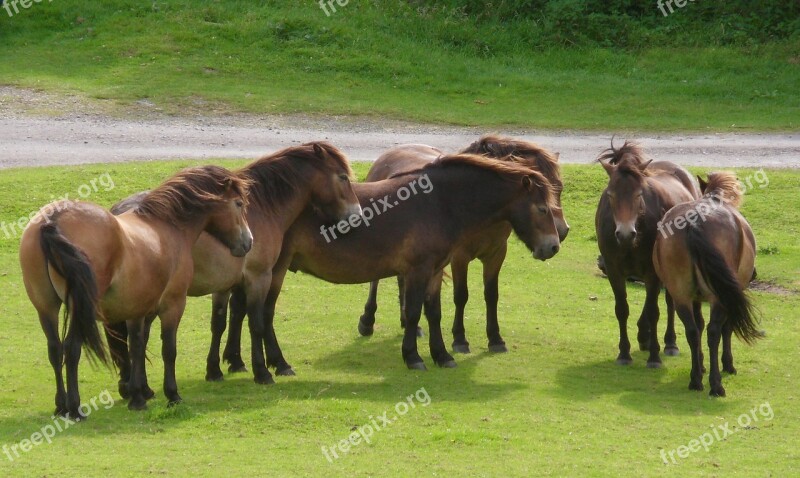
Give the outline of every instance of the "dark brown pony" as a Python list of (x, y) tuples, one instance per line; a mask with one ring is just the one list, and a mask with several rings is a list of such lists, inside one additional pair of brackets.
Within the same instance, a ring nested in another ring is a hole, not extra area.
[[(20, 259), (25, 287), (47, 338), (49, 358), (56, 377), (56, 413), (81, 419), (78, 379), (78, 366), (82, 345), (106, 364), (107, 358), (97, 324), (98, 319), (107, 324), (127, 324), (132, 358), (129, 409), (140, 409), (146, 406), (143, 394), (146, 318), (157, 315), (161, 318), (164, 367), (164, 391), (171, 405), (180, 401), (175, 378), (176, 334), (185, 305), (193, 269), (191, 247), (204, 230), (225, 246), (226, 255), (244, 256), (251, 249), (252, 237), (244, 213), (249, 182), (220, 167), (208, 166), (183, 170), (151, 192), (142, 202), (137, 210), (117, 217), (99, 206), (90, 203), (60, 201), (44, 207), (24, 231), (20, 248)], [(58, 330), (61, 303), (65, 304), (65, 339), (62, 345)], [(67, 385), (65, 390), (62, 372), (63, 358), (66, 357)]]
[[(482, 229), (476, 235), (466, 237), (455, 249), (450, 263), (454, 289), (455, 317), (452, 329), (454, 340), (452, 345), (455, 352), (470, 353), (469, 342), (465, 339), (464, 312), (469, 295), (467, 283), (469, 263), (477, 258), (483, 263), (484, 297), (486, 305), (486, 330), (490, 351), (505, 352), (507, 348), (500, 334), (497, 313), (499, 274), (507, 252), (507, 241), (512, 231), (511, 224), (501, 223), (492, 229)], [(469, 145), (462, 153), (475, 154), (506, 161), (513, 161), (532, 168), (543, 174), (553, 187), (556, 204), (553, 214), (560, 241), (564, 240), (569, 230), (561, 206), (561, 195), (563, 188), (558, 161), (558, 156), (531, 142), (493, 135), (486, 135)], [(395, 147), (379, 157), (371, 168), (366, 180), (370, 182), (381, 180), (422, 167), (444, 154), (439, 150), (430, 146), (413, 144)], [(373, 334), (377, 302), (377, 292), (379, 281), (373, 281), (358, 327), (359, 332), (365, 336)], [(402, 301), (403, 293), (402, 279), (398, 277), (401, 316), (401, 326), (405, 326)]]
[(705, 196), (697, 200), (678, 205), (669, 210), (661, 222), (652, 257), (656, 271), (673, 298), (677, 312), (684, 325), (692, 354), (692, 364), (689, 389), (702, 390), (703, 355), (702, 348), (703, 318), (695, 314), (703, 300), (711, 303), (711, 315), (708, 327), (708, 344), (710, 356), (710, 396), (725, 396), (719, 367), (718, 352), (721, 337), (723, 341), (722, 365), (724, 371), (735, 375), (731, 345), (731, 337), (733, 333), (746, 342), (751, 344), (762, 335), (757, 329), (753, 306), (745, 290), (753, 274), (756, 249), (755, 239), (751, 227), (738, 210), (741, 200), (741, 192), (735, 174), (719, 172), (709, 174), (707, 184), (699, 180)]
[[(605, 262), (607, 276), (615, 297), (615, 309), (620, 335), (617, 363), (622, 365), (631, 364), (630, 345), (627, 333), (627, 322), (629, 311), (627, 300), (626, 279), (634, 275), (645, 281), (646, 299), (638, 324), (638, 340), (640, 349), (651, 351), (646, 366), (654, 368), (661, 367), (657, 329), (659, 315), (658, 298), (662, 286), (653, 266), (652, 253), (658, 229), (658, 222), (666, 211), (676, 205), (699, 197), (699, 191), (691, 175), (686, 171), (673, 163), (645, 161), (641, 149), (635, 143), (625, 142), (623, 146), (617, 149), (613, 145), (597, 159), (609, 175), (609, 182), (599, 201), (595, 222), (598, 245)], [(678, 351), (674, 329), (674, 312), (670, 298), (667, 293), (668, 325), (664, 340), (667, 355), (676, 355)]]
[[(446, 349), (440, 329), (441, 311), (440, 296), (441, 272), (450, 259), (453, 250), (463, 238), (485, 228), (495, 228), (498, 223), (507, 222), (537, 259), (547, 259), (559, 250), (558, 234), (553, 221), (555, 202), (550, 184), (540, 173), (518, 164), (493, 160), (474, 155), (461, 154), (441, 157), (419, 169), (381, 181), (354, 184), (354, 188), (364, 211), (365, 220), (371, 215), (369, 225), (361, 225), (327, 240), (321, 233), (325, 226), (313, 214), (303, 214), (286, 234), (282, 252), (273, 274), (273, 289), (279, 293), (286, 270), (302, 271), (332, 283), (362, 283), (395, 276), (403, 277), (405, 313), (408, 321), (402, 345), (402, 358), (410, 369), (426, 369), (417, 349), (416, 332), (423, 306), (429, 323), (429, 340), (432, 358), (441, 367), (454, 367), (456, 363)], [(274, 317), (266, 316), (268, 362), (274, 365), (286, 363), (271, 327)], [(401, 201), (394, 201), (403, 189), (424, 183), (431, 185), (428, 193), (421, 192)], [(267, 309), (273, 311), (277, 295), (270, 297)], [(234, 336), (229, 336), (229, 347), (238, 348), (239, 344), (230, 342)]]
[[(193, 296), (213, 295), (212, 322), (212, 340), (207, 360), (206, 380), (221, 380), (223, 376), (219, 362), (220, 341), (226, 327), (226, 315), (229, 297), (232, 293), (237, 299), (231, 304), (238, 309), (233, 313), (238, 316), (248, 315), (251, 332), (259, 337), (263, 335), (263, 315), (272, 312), (263, 308), (268, 296), (277, 293), (272, 286), (273, 268), (280, 254), (284, 233), (304, 210), (311, 209), (326, 224), (348, 219), (353, 214), (360, 215), (361, 211), (350, 181), (352, 175), (348, 160), (336, 147), (324, 142), (314, 142), (299, 146), (287, 148), (254, 161), (236, 173), (252, 183), (247, 216), (254, 237), (253, 250), (243, 259), (236, 259), (225, 253), (222, 245), (210, 235), (201, 235), (192, 250), (196, 265), (188, 295)], [(253, 348), (253, 367), (256, 383), (274, 383), (273, 379), (264, 362), (264, 354), (260, 339)], [(245, 370), (237, 349), (236, 357), (228, 357), (232, 371)], [(133, 196), (116, 207), (115, 211), (136, 206), (142, 196)], [(290, 365), (283, 363), (277, 370), (278, 375), (294, 375)], [(121, 362), (125, 362), (125, 350), (120, 348)], [(231, 332), (240, 335), (241, 326)], [(125, 373), (120, 379), (125, 382)]]

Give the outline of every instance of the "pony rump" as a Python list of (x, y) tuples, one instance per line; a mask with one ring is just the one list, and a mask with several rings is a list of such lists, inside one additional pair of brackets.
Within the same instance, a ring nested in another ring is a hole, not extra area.
[(226, 195), (232, 190), (246, 204), (251, 181), (246, 178), (242, 178), (222, 167), (211, 165), (185, 169), (177, 173), (155, 189), (146, 194), (135, 210), (136, 214), (155, 217), (170, 222), (185, 223), (209, 211), (225, 200)]
[(98, 292), (95, 276), (85, 254), (65, 238), (59, 230), (53, 218), (40, 228), (42, 251), (46, 261), (55, 271), (65, 279), (64, 316), (64, 335), (66, 339), (75, 339), (90, 352), (89, 357), (95, 356), (104, 364), (108, 365), (108, 357), (96, 322), (100, 318)]
[(702, 191), (704, 196), (721, 199), (732, 207), (739, 209), (743, 201), (743, 192), (739, 181), (734, 173), (730, 172), (713, 172), (708, 174), (708, 182), (704, 181), (698, 176)]

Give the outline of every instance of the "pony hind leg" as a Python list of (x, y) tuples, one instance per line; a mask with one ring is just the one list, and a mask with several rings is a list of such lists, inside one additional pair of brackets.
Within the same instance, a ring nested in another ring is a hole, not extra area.
[(424, 302), (424, 311), (429, 327), (429, 345), (432, 357), (439, 366), (445, 368), (455, 368), (457, 364), (454, 359), (447, 351), (444, 342), (441, 329), (441, 293), (442, 271), (438, 271), (429, 282), (428, 288)]
[(724, 325), (727, 318), (725, 313), (720, 304), (716, 303), (712, 303), (711, 310), (711, 317), (708, 326), (707, 333), (708, 337), (709, 356), (710, 368), (709, 374), (710, 396), (724, 397), (726, 394), (722, 382), (719, 364), (719, 347)]
[(722, 330), (722, 370), (725, 372), (733, 375), (738, 374), (733, 362), (732, 347), (732, 341), (733, 329), (727, 321)]
[(128, 348), (127, 340), (128, 334), (125, 322), (117, 323), (104, 323), (105, 334), (110, 351), (111, 357), (119, 372), (118, 390), (120, 395), (123, 399), (130, 399), (130, 394), (128, 387), (131, 375), (131, 361)]
[(668, 356), (679, 356), (679, 348), (677, 345), (677, 339), (675, 329), (675, 310), (672, 298), (668, 290), (665, 290), (665, 301), (667, 309), (667, 325), (664, 337), (664, 354)]
[(64, 342), (64, 351), (67, 376), (67, 393), (66, 402), (67, 416), (76, 421), (80, 421), (87, 418), (80, 410), (81, 406), (78, 379), (78, 368), (82, 350), (82, 344), (80, 339), (71, 331), (69, 331)]
[(144, 392), (145, 376), (145, 348), (146, 346), (144, 329), (146, 325), (144, 319), (127, 321), (126, 325), (128, 330), (128, 342), (131, 360), (131, 375), (128, 387), (130, 395), (128, 406), (128, 410), (145, 410), (147, 406)]
[(230, 292), (212, 294), (212, 305), (211, 328), (212, 337), (207, 358), (206, 374), (205, 381), (222, 381), (224, 377), (220, 365), (220, 358), (219, 353), (221, 345), (222, 336), (225, 332), (227, 319), (227, 312), (230, 296)]
[(690, 347), (692, 362), (690, 376), (689, 390), (703, 391), (702, 372), (701, 331), (698, 327), (696, 322), (692, 304), (680, 304), (676, 303), (676, 311), (684, 326), (686, 337)]
[(233, 290), (230, 299), (230, 314), (228, 332), (225, 350), (224, 348), (222, 359), (229, 364), (228, 371), (232, 373), (247, 372), (247, 368), (241, 356), (241, 335), (243, 323), (247, 313), (247, 299), (243, 290), (237, 288)]
[[(408, 322), (407, 319), (407, 311), (405, 299), (405, 284), (404, 279), (401, 275), (397, 277), (398, 291), (398, 296), (400, 307), (400, 324), (402, 329), (405, 329)], [(417, 337), (424, 337), (424, 332), (421, 327), (417, 327), (416, 334)]]
[(58, 327), (59, 319), (57, 307), (55, 311), (39, 312), (39, 321), (47, 339), (48, 355), (49, 360), (54, 372), (56, 384), (55, 407), (54, 415), (61, 416), (66, 416), (68, 412), (67, 407), (67, 396), (63, 378), (64, 348), (60, 338)]

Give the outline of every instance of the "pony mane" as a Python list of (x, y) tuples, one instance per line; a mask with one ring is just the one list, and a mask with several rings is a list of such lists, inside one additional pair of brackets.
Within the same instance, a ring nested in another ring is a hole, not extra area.
[(289, 147), (272, 154), (266, 155), (240, 169), (237, 173), (250, 180), (253, 184), (249, 191), (250, 197), (253, 202), (266, 209), (272, 211), (283, 206), (290, 199), (308, 182), (307, 169), (316, 169), (333, 173), (336, 167), (342, 168), (352, 178), (352, 171), (345, 155), (333, 145), (327, 142), (311, 142), (299, 146)]
[(548, 150), (532, 142), (491, 134), (483, 136), (462, 150), (461, 153), (478, 154), (501, 160), (518, 162), (530, 167), (534, 167), (546, 177), (552, 183), (561, 184), (561, 175), (557, 156)]
[(612, 137), (611, 147), (603, 151), (597, 159), (599, 161), (608, 161), (609, 164), (616, 165), (620, 164), (623, 159), (627, 159), (633, 164), (641, 164), (645, 162), (646, 158), (640, 145), (633, 141), (626, 140), (621, 148), (614, 148)]
[(721, 199), (726, 203), (737, 209), (741, 206), (743, 199), (743, 193), (739, 182), (734, 172), (713, 172), (708, 174), (708, 179), (704, 191), (704, 198), (709, 196)]
[(526, 177), (532, 179), (535, 184), (543, 189), (547, 206), (552, 208), (557, 207), (553, 186), (542, 173), (520, 163), (509, 161), (503, 161), (474, 154), (457, 153), (459, 154), (444, 155), (424, 166), (419, 171), (434, 169), (444, 169), (458, 167), (466, 167), (491, 172), (504, 179), (515, 182), (520, 182)]
[(240, 177), (228, 170), (218, 166), (210, 165), (198, 167), (187, 168), (177, 173), (144, 196), (135, 211), (138, 215), (154, 217), (169, 222), (180, 224), (189, 222), (197, 217), (207, 213), (223, 201), (231, 190), (241, 197), (243, 202), (247, 203), (247, 194), (250, 182), (246, 179)]

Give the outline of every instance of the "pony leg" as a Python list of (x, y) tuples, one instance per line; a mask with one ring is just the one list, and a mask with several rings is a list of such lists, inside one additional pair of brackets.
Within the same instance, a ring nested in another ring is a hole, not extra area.
[(130, 398), (128, 405), (128, 410), (145, 410), (147, 406), (143, 391), (144, 379), (145, 355), (145, 344), (144, 337), (145, 319), (133, 320), (127, 322), (128, 338), (131, 361), (131, 376), (128, 387)]
[(497, 308), (499, 296), (499, 275), (506, 253), (506, 245), (504, 244), (500, 251), (484, 263), (483, 279), (484, 283), (484, 296), (487, 316), (486, 331), (489, 342), (488, 348), (492, 352), (507, 352), (508, 350), (505, 343), (500, 334), (497, 312)]
[(661, 289), (661, 282), (655, 277), (647, 281), (645, 306), (643, 312), (643, 317), (647, 317), (649, 334), (648, 339), (648, 347), (650, 354), (647, 361), (647, 368), (658, 368), (662, 367), (662, 362), (659, 355), (660, 349), (660, 345), (658, 341), (657, 326), (660, 313), (658, 303), (658, 299)]
[(253, 284), (252, 282), (246, 291), (248, 324), (251, 337), (251, 358), (254, 377), (255, 382), (261, 384), (273, 384), (274, 380), (267, 367), (264, 351), (264, 343), (267, 339), (267, 330), (265, 326), (265, 303), (267, 292), (266, 290), (271, 282), (271, 274), (257, 279)]
[(164, 393), (168, 401), (168, 406), (173, 406), (183, 401), (178, 392), (175, 370), (175, 365), (177, 354), (177, 332), (185, 307), (186, 300), (184, 296), (183, 298), (170, 303), (168, 307), (159, 314), (161, 321), (162, 356), (164, 364), (164, 383), (163, 387)]
[(369, 294), (364, 307), (364, 312), (359, 319), (358, 328), (360, 335), (365, 336), (371, 336), (374, 332), (375, 314), (377, 310), (377, 294), (379, 282), (378, 280), (370, 282)]
[(223, 360), (229, 363), (228, 371), (232, 373), (243, 372), (248, 372), (241, 356), (241, 335), (244, 319), (247, 313), (247, 299), (243, 290), (239, 289), (234, 289), (230, 299), (230, 315), (227, 341), (225, 349), (223, 353)]
[(264, 313), (265, 344), (267, 359), (267, 366), (275, 367), (277, 376), (294, 376), (295, 374), (291, 366), (284, 358), (277, 339), (274, 328), (274, 319), (277, 300), (280, 294), (286, 271), (285, 267), (277, 267), (273, 274), (272, 280), (265, 304)]
[(453, 257), (451, 264), (451, 269), (453, 284), (453, 296), (455, 307), (455, 316), (452, 328), (453, 340), (452, 347), (454, 352), (461, 353), (470, 353), (469, 343), (466, 338), (465, 334), (464, 319), (464, 310), (469, 298), (468, 284), (467, 282), (469, 259), (460, 255)]
[(130, 398), (128, 387), (131, 375), (131, 361), (128, 349), (127, 340), (128, 334), (125, 322), (117, 323), (106, 323), (104, 328), (112, 359), (119, 371), (120, 378), (118, 384), (118, 389), (120, 396), (124, 399)]
[[(401, 328), (405, 329), (407, 322), (407, 313), (405, 303), (405, 289), (404, 280), (402, 276), (397, 276), (398, 290), (398, 298), (400, 306), (400, 320)], [(418, 326), (416, 333), (418, 337), (423, 337), (424, 333), (422, 328)]]
[[(142, 392), (145, 399), (148, 400), (155, 398), (155, 392), (149, 385), (146, 371), (146, 367), (142, 366)], [(143, 339), (145, 354), (149, 340), (150, 333), (152, 329), (152, 324), (157, 316), (154, 314), (145, 318), (145, 323), (143, 331)]]
[(418, 353), (417, 344), (417, 335), (416, 330), (419, 323), (426, 291), (428, 281), (423, 278), (410, 276), (404, 280), (404, 295), (403, 299), (405, 312), (405, 316), (407, 319), (402, 345), (402, 357), (404, 361), (409, 369), (426, 370), (424, 362)]
[(227, 312), (230, 295), (230, 291), (223, 293), (214, 293), (212, 296), (212, 305), (211, 328), (212, 338), (207, 359), (207, 363), (205, 381), (223, 381), (223, 374), (220, 368), (220, 359), (219, 352), (221, 345), (222, 336), (225, 332), (227, 319)]
[(441, 329), (441, 293), (442, 275), (443, 271), (440, 271), (432, 277), (429, 283), (424, 302), (424, 311), (429, 327), (429, 345), (432, 357), (439, 366), (445, 368), (453, 368), (458, 366), (453, 358), (447, 351), (444, 342)]
[(732, 338), (733, 330), (727, 321), (722, 330), (722, 342), (723, 346), (722, 359), (723, 371), (730, 374), (737, 374), (737, 371), (733, 363), (732, 346)]
[(607, 275), (615, 297), (615, 312), (619, 327), (619, 354), (616, 360), (617, 365), (627, 365), (633, 362), (630, 352), (630, 343), (627, 331), (627, 322), (629, 314), (629, 307), (627, 303), (627, 294), (625, 281), (625, 277), (609, 268)]
[(55, 407), (54, 415), (66, 416), (68, 412), (67, 407), (67, 398), (63, 375), (63, 369), (64, 349), (60, 337), (58, 328), (59, 316), (58, 317), (58, 306), (54, 312), (38, 312), (40, 324), (46, 336), (47, 342), (49, 360), (54, 372), (56, 384)]
[[(700, 343), (702, 344), (702, 339), (705, 328), (705, 322), (702, 311), (702, 303), (698, 301), (693, 303), (693, 312), (695, 320), (696, 325), (699, 332)], [(700, 347), (699, 352), (701, 374), (706, 372), (706, 368), (704, 364), (704, 353), (702, 347)]]
[(70, 330), (67, 335), (63, 344), (64, 348), (67, 378), (67, 410), (68, 416), (76, 421), (79, 421), (86, 418), (80, 410), (81, 403), (78, 382), (78, 367), (81, 356), (82, 346), (81, 340)]
[(664, 354), (668, 356), (679, 356), (679, 349), (676, 342), (677, 341), (674, 323), (675, 315), (675, 310), (672, 298), (668, 290), (665, 290), (665, 301), (667, 309), (667, 326), (664, 337), (664, 341), (665, 345), (664, 350)]
[(719, 365), (719, 346), (724, 324), (727, 318), (721, 305), (717, 303), (712, 303), (711, 312), (711, 318), (708, 325), (708, 343), (710, 358), (710, 373), (709, 371), (710, 395), (713, 396), (723, 397), (726, 395), (724, 387), (722, 385), (721, 375)]
[(686, 337), (690, 347), (692, 360), (692, 365), (690, 375), (689, 389), (703, 391), (702, 374), (701, 336), (701, 332), (697, 326), (692, 308), (686, 304), (676, 304), (676, 311), (684, 326)]

